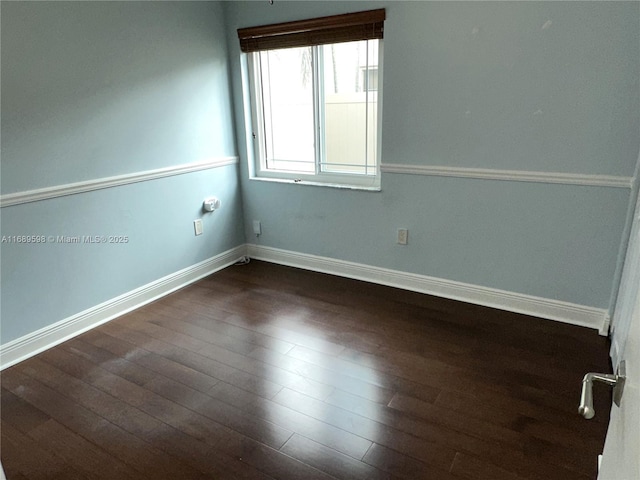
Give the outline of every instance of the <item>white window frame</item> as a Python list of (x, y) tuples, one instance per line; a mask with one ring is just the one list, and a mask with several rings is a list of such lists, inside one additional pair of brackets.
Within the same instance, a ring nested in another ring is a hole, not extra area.
[(248, 137), (247, 144), (253, 153), (249, 156), (249, 167), (250, 179), (257, 180), (354, 189), (379, 191), (381, 187), (381, 175), (380, 170), (382, 141), (382, 109), (383, 101), (382, 96), (383, 74), (383, 39), (378, 39), (378, 89), (371, 92), (377, 96), (376, 106), (377, 112), (375, 165), (373, 168), (374, 174), (338, 173), (322, 171), (321, 164), (324, 157), (324, 132), (319, 132), (320, 126), (325, 123), (320, 117), (323, 113), (321, 106), (323, 98), (323, 73), (319, 70), (319, 58), (322, 47), (312, 46), (313, 66), (314, 123), (316, 143), (316, 152), (315, 173), (294, 172), (267, 168), (266, 164), (265, 129), (264, 123), (260, 120), (262, 116), (261, 86), (260, 72), (257, 65), (259, 52), (245, 53), (248, 77), (246, 82), (248, 86), (250, 107), (246, 113), (250, 114), (250, 120), (247, 124)]

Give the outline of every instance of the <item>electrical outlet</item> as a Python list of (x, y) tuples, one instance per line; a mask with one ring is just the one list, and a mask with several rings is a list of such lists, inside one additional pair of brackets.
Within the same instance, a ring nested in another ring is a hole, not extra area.
[(407, 245), (408, 243), (408, 229), (404, 228), (399, 228), (397, 231), (397, 244), (403, 245)]
[(253, 220), (253, 231), (256, 236), (260, 236), (262, 232), (261, 231), (261, 222), (258, 220)]
[(194, 231), (196, 236), (202, 235), (203, 231), (203, 224), (201, 219), (196, 219), (198, 220), (194, 220)]

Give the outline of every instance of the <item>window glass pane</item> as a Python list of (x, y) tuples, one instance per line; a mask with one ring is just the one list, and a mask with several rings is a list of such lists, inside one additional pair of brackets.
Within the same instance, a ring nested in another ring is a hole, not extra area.
[(376, 175), (377, 117), (377, 108), (378, 40), (371, 40), (327, 45), (320, 47), (324, 68), (324, 87), (323, 91), (324, 117), (324, 162), (321, 170), (328, 172), (367, 174)]
[(260, 61), (263, 103), (263, 119), (265, 132), (266, 168), (272, 169), (315, 173), (314, 123), (312, 65), (311, 47), (260, 52)]

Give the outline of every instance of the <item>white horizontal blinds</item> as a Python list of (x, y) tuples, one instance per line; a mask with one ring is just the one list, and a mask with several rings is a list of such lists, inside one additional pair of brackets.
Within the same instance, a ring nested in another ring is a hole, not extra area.
[(238, 29), (241, 50), (246, 53), (260, 51), (287, 48), (322, 45), (336, 43), (383, 38), (384, 22), (386, 14), (384, 9), (373, 10), (283, 23)]

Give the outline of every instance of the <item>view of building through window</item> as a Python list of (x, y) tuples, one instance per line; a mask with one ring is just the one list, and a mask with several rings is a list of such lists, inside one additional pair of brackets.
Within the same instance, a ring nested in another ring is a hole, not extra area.
[(263, 51), (255, 54), (259, 65), (260, 97), (262, 101), (261, 118), (265, 158), (263, 166), (268, 170), (288, 171), (313, 174), (331, 172), (367, 175), (376, 175), (378, 60), (378, 40), (366, 40), (311, 47), (293, 48)]

